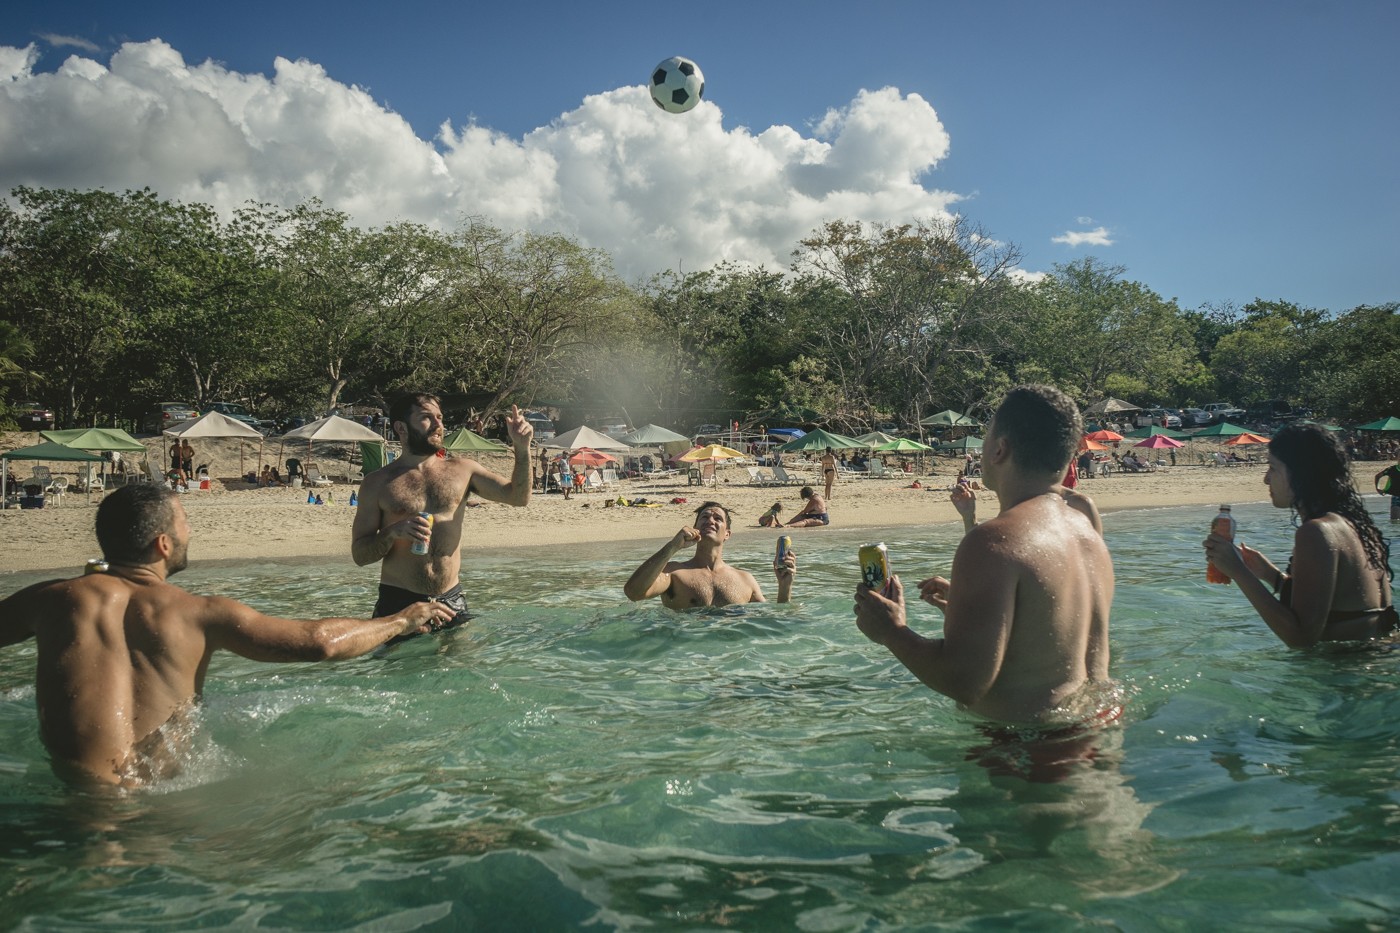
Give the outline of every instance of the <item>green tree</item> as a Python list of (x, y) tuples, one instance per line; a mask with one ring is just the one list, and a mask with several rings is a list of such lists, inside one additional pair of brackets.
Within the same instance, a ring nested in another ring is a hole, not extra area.
[(1360, 306), (1320, 325), (1314, 343), (1312, 374), (1305, 397), (1321, 411), (1341, 420), (1361, 422), (1400, 413), (1400, 313), (1400, 304), (1391, 303), (1378, 306)]
[(1312, 346), (1325, 315), (1321, 312), (1284, 302), (1254, 301), (1243, 309), (1244, 317), (1233, 331), (1221, 337), (1210, 360), (1210, 367), (1217, 386), (1224, 397), (1240, 405), (1276, 398), (1301, 401), (1312, 364)]

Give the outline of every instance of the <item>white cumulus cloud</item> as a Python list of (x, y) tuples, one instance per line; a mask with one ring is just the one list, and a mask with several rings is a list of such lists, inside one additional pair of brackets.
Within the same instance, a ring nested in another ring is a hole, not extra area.
[(561, 232), (610, 253), (621, 273), (631, 279), (681, 265), (692, 271), (726, 259), (783, 266), (798, 240), (826, 220), (900, 221), (945, 217), (960, 195), (924, 187), (924, 178), (947, 154), (950, 140), (933, 107), (922, 97), (888, 88), (862, 92), (844, 107), (830, 111), (809, 136), (783, 125), (757, 132), (724, 126), (720, 108), (707, 101), (682, 117), (655, 109), (641, 85), (587, 97), (580, 106), (518, 139), (483, 126), (443, 124), (434, 140), (421, 140), (406, 121), (358, 87), (338, 81), (315, 63), (276, 58), (271, 75), (238, 73), (211, 61), (191, 66), (167, 43), (155, 40), (123, 45), (106, 63), (74, 53), (53, 73), (37, 72), (35, 48), (0, 47), (0, 192), (18, 185), (119, 190), (148, 186), (168, 198), (206, 202), (227, 213), (250, 199), (292, 205), (314, 196), (367, 226), (408, 219), (447, 230), (476, 215), (505, 228)]
[(1052, 237), (1050, 242), (1076, 247), (1081, 245), (1102, 246), (1112, 246), (1114, 242), (1107, 228), (1101, 226), (1093, 230), (1083, 231), (1068, 231), (1061, 235)]

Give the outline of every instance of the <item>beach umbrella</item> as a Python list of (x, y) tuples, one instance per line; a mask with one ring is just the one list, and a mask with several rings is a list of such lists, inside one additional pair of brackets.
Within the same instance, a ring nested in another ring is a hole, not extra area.
[(1110, 449), (1108, 446), (1090, 439), (1085, 435), (1081, 440), (1079, 448), (1080, 451), (1101, 451)]
[(1089, 439), (1101, 442), (1114, 442), (1124, 440), (1124, 436), (1114, 431), (1103, 429), (1084, 435)]
[(101, 455), (78, 449), (53, 441), (44, 441), (39, 444), (24, 448), (7, 451), (0, 455), (0, 490), (8, 489), (8, 461), (15, 460), (55, 461), (72, 462), (84, 462), (88, 463), (101, 461)]
[(605, 453), (585, 447), (578, 450), (569, 456), (569, 462), (576, 466), (597, 466), (607, 463), (617, 463), (617, 458)]
[(1112, 397), (1108, 397), (1090, 405), (1084, 410), (1084, 414), (1110, 414), (1122, 412), (1139, 411), (1141, 408), (1123, 400)]
[(895, 452), (899, 453), (910, 452), (927, 452), (933, 450), (933, 447), (908, 438), (896, 438), (888, 442), (874, 446), (873, 450), (877, 452)]
[(631, 451), (631, 445), (585, 426), (581, 426), (547, 441), (540, 442), (539, 446), (548, 449), (575, 450), (585, 447), (626, 453)]
[(1124, 439), (1138, 439), (1158, 435), (1166, 436), (1176, 440), (1187, 440), (1191, 435), (1177, 430), (1163, 427), (1159, 425), (1150, 425), (1132, 430), (1123, 435)]
[(957, 440), (938, 444), (936, 449), (943, 450), (958, 450), (965, 451), (982, 449), (983, 445), (983, 440), (976, 437), (968, 436)]
[(979, 422), (967, 415), (951, 410), (944, 410), (920, 420), (919, 424), (923, 426), (940, 426), (955, 427), (964, 426), (971, 427), (980, 426)]
[(616, 439), (631, 446), (653, 446), (676, 442), (687, 442), (689, 438), (676, 432), (654, 424), (648, 424), (620, 436)]
[(1367, 424), (1355, 426), (1355, 430), (1385, 433), (1393, 433), (1400, 432), (1400, 419), (1393, 416), (1389, 416)]
[(676, 459), (687, 462), (697, 462), (703, 460), (716, 460), (742, 458), (746, 455), (741, 452), (725, 446), (716, 444), (710, 444), (690, 450)]
[(1185, 444), (1169, 437), (1163, 434), (1155, 434), (1133, 445), (1135, 447), (1152, 449), (1183, 448)]
[(853, 438), (820, 429), (816, 429), (779, 446), (777, 450), (781, 452), (791, 452), (832, 449), (850, 449), (865, 448), (866, 444)]
[(444, 439), (443, 448), (451, 452), (471, 452), (494, 451), (501, 452), (509, 450), (508, 446), (497, 441), (485, 438), (466, 428), (460, 428), (448, 434)]
[(873, 431), (855, 438), (859, 441), (873, 448), (879, 445), (894, 442), (900, 438), (878, 431)]
[[(122, 429), (114, 427), (92, 427), (45, 431), (40, 431), (40, 436), (47, 440), (83, 450), (91, 451), (140, 452), (145, 455), (147, 451), (145, 445)], [(90, 463), (87, 468), (88, 498), (91, 502)], [(99, 465), (100, 474), (105, 472), (105, 461)]]
[(1205, 437), (1231, 437), (1249, 433), (1247, 428), (1225, 422), (1197, 431), (1192, 437), (1198, 438)]
[(1238, 446), (1264, 444), (1269, 443), (1270, 438), (1248, 432), (1233, 437), (1224, 443), (1227, 446)]
[[(232, 418), (217, 411), (210, 411), (198, 418), (185, 421), (163, 432), (165, 437), (177, 437), (183, 440), (194, 438), (230, 438), (257, 439), (259, 444), (259, 462), (262, 458), (262, 447), (264, 438), (262, 434), (244, 422)], [(240, 443), (240, 476), (244, 471), (244, 447)]]

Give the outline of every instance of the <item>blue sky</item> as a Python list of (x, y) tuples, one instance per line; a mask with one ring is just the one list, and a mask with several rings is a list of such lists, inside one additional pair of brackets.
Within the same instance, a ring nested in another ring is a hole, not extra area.
[[(219, 5), (11, 0), (0, 27), (0, 127), (0, 189), (22, 184), (122, 188), (146, 183), (166, 195), (232, 207), (250, 196), (286, 203), (313, 195), (373, 225), (404, 217), (441, 226), (476, 213), (507, 227), (558, 229), (611, 253), (630, 280), (682, 263), (691, 270), (725, 257), (783, 265), (797, 238), (830, 217), (899, 221), (951, 210), (1021, 248), (1028, 274), (1092, 254), (1185, 307), (1273, 298), (1334, 311), (1400, 299), (1400, 126), (1394, 50), (1400, 39), (1400, 2), (1008, 2), (608, 4), (247, 3)], [(706, 105), (681, 117), (645, 109), (638, 89), (656, 61), (675, 53), (695, 58), (707, 76)]]

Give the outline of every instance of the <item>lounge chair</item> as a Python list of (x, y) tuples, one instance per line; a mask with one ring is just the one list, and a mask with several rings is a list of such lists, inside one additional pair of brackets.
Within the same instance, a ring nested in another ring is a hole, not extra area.
[(879, 457), (868, 460), (867, 467), (863, 477), (867, 479), (878, 478), (884, 478), (889, 475), (884, 463)]
[(772, 475), (757, 467), (745, 467), (749, 475), (750, 479), (750, 485), (766, 486), (774, 484), (774, 479)]
[(772, 468), (773, 479), (776, 484), (789, 485), (800, 485), (812, 482), (809, 474), (799, 471), (791, 474), (783, 465), (775, 464)]
[(603, 468), (601, 471), (601, 478), (604, 485), (610, 488), (616, 488), (621, 481), (615, 468)]
[(304, 482), (306, 486), (315, 487), (328, 486), (332, 485), (332, 481), (321, 474), (318, 464), (313, 462), (306, 465)]

